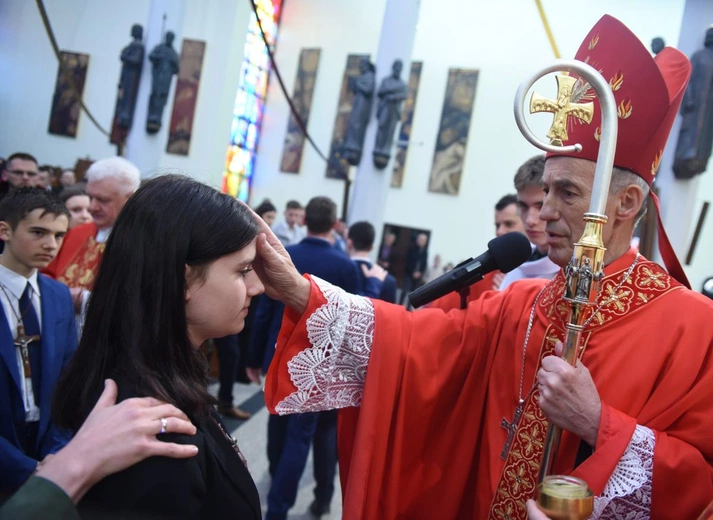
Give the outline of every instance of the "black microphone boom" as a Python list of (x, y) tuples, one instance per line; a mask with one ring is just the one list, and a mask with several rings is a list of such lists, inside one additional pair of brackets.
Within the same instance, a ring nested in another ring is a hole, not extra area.
[(530, 243), (526, 236), (517, 232), (511, 232), (491, 240), (488, 244), (488, 251), (475, 258), (469, 259), (461, 263), (452, 270), (416, 290), (408, 295), (409, 301), (414, 308), (418, 308), (435, 300), (449, 293), (469, 286), (481, 280), (485, 274), (495, 270), (499, 270), (504, 273), (509, 272), (522, 264), (530, 258), (532, 251)]

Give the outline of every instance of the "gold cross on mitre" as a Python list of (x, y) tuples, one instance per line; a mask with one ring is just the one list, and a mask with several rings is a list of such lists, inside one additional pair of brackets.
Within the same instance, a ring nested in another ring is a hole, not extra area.
[(556, 78), (558, 88), (556, 100), (551, 100), (543, 97), (536, 93), (532, 94), (530, 105), (530, 113), (547, 112), (554, 113), (554, 120), (547, 134), (551, 144), (557, 146), (562, 146), (564, 141), (568, 141), (567, 126), (568, 117), (572, 116), (586, 123), (591, 123), (594, 111), (594, 102), (580, 103), (572, 102), (572, 95), (577, 79), (571, 76), (559, 75)]

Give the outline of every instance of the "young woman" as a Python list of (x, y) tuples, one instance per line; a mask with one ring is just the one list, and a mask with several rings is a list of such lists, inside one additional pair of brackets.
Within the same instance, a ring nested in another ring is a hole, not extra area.
[(239, 518), (261, 518), (258, 494), (239, 450), (213, 409), (214, 399), (206, 392), (207, 365), (198, 348), (206, 339), (240, 332), (252, 298), (263, 292), (263, 286), (251, 268), (255, 259), (258, 228), (250, 211), (236, 200), (188, 178), (167, 176), (150, 180), (132, 196), (122, 210), (109, 239), (93, 291), (79, 348), (57, 388), (54, 413), (60, 425), (77, 431), (101, 393), (105, 379), (113, 378), (119, 386), (119, 399), (148, 396), (170, 403), (183, 410), (197, 427), (196, 436), (173, 434), (160, 435), (165, 441), (198, 446), (198, 456), (188, 459), (150, 458), (108, 478), (91, 489), (80, 506), (97, 513), (108, 512), (130, 517)]

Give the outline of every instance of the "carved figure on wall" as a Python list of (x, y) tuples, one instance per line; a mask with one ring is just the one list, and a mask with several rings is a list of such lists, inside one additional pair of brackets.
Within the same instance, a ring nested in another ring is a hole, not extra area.
[(403, 66), (401, 60), (395, 60), (392, 66), (392, 74), (384, 79), (381, 84), (378, 93), (379, 102), (377, 112), (378, 128), (373, 155), (374, 165), (380, 169), (386, 167), (390, 158), (396, 126), (400, 121), (402, 105), (408, 94), (408, 87), (404, 81), (400, 79)]
[(682, 179), (690, 178), (705, 171), (713, 148), (713, 25), (706, 30), (704, 48), (694, 53), (691, 59), (692, 67), (691, 78), (683, 99), (681, 110), (682, 121), (675, 156), (673, 168), (676, 177)]
[(116, 114), (118, 126), (127, 130), (131, 128), (133, 120), (138, 90), (139, 82), (142, 70), (145, 48), (142, 42), (143, 30), (142, 25), (134, 24), (131, 30), (132, 42), (122, 50), (120, 58), (122, 62), (121, 76), (120, 76)]
[(150, 96), (146, 129), (148, 133), (157, 133), (161, 127), (162, 114), (167, 101), (173, 76), (176, 75), (179, 69), (179, 59), (178, 55), (172, 46), (175, 35), (172, 31), (168, 31), (165, 36), (165, 40), (163, 44), (157, 45), (150, 53), (149, 58), (152, 63), (152, 91)]
[(660, 37), (656, 37), (652, 39), (651, 44), (651, 49), (654, 55), (656, 55), (660, 53), (665, 47), (665, 42), (663, 38)]
[(365, 57), (359, 63), (360, 72), (358, 76), (350, 78), (350, 88), (354, 95), (351, 112), (347, 124), (347, 129), (343, 147), (343, 156), (350, 165), (355, 166), (359, 164), (361, 157), (366, 130), (371, 113), (373, 97), (376, 84), (375, 73), (375, 66)]

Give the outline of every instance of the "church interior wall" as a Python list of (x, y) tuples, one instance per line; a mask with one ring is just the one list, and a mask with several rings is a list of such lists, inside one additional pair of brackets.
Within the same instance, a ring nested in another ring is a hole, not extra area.
[[(502, 195), (514, 192), (512, 179), (518, 166), (539, 151), (526, 142), (515, 125), (512, 109), (514, 94), (521, 80), (539, 66), (549, 63), (554, 58), (534, 2), (518, 0), (491, 2), (445, 2), (441, 0), (422, 0), (412, 59), (424, 62), (402, 188), (390, 188), (384, 222), (433, 231), (429, 255), (440, 253), (444, 260), (454, 262), (480, 253), (494, 235), (493, 206)], [(322, 53), (308, 129), (323, 152), (328, 154), (341, 79), (348, 53), (376, 53), (384, 0), (369, 0), (357, 9), (352, 2), (332, 2), (325, 0), (290, 0), (286, 5), (279, 36), (277, 62), (291, 93), (300, 50), (305, 47), (321, 47)], [(586, 33), (603, 14), (609, 13), (621, 19), (648, 45), (652, 38), (660, 35), (671, 45), (678, 41), (685, 0), (661, 2), (604, 0), (597, 2), (550, 0), (543, 2), (562, 57), (572, 58)], [(254, 204), (269, 196), (280, 209), (291, 197), (305, 202), (315, 194), (330, 195), (341, 206), (343, 183), (324, 178), (325, 164), (306, 143), (300, 175), (278, 172), (288, 115), (288, 107), (275, 81), (271, 80), (252, 194)], [(464, 165), (459, 196), (429, 193), (428, 184), (449, 68), (471, 68), (480, 70)], [(539, 115), (529, 118), (533, 130), (544, 136), (552, 117)], [(535, 86), (542, 95), (555, 96), (554, 79)], [(378, 82), (389, 72), (377, 71)]]
[[(440, 0), (422, 0), (412, 59), (424, 62), (402, 188), (390, 188), (384, 222), (433, 231), (430, 254), (440, 253), (445, 261), (455, 261), (482, 251), (493, 234), (492, 207), (500, 196), (512, 191), (512, 177), (519, 164), (538, 152), (522, 138), (514, 123), (511, 106), (514, 93), (521, 79), (553, 56), (534, 2), (515, 0), (495, 2), (444, 2)], [(69, 166), (81, 157), (99, 158), (115, 154), (115, 149), (82, 113), (76, 139), (48, 134), (47, 129), (58, 66), (34, 2), (8, 0), (0, 3), (0, 111), (4, 124), (0, 126), (0, 156), (23, 150), (35, 154), (41, 162)], [(163, 129), (155, 140), (144, 139), (142, 146), (151, 151), (144, 172), (182, 171), (217, 187), (220, 183), (248, 21), (249, 3), (230, 0), (182, 0), (182, 20), (167, 24), (176, 34), (176, 52), (183, 37), (207, 41), (189, 157), (165, 153), (166, 135), (172, 105), (173, 87), (164, 114)], [(322, 49), (309, 123), (310, 133), (325, 154), (329, 151), (342, 76), (348, 54), (376, 54), (385, 0), (340, 1), (328, 0), (288, 0), (285, 5), (277, 43), (277, 63), (291, 93), (302, 48)], [(90, 54), (83, 100), (105, 128), (110, 128), (121, 65), (118, 54), (130, 41), (129, 33), (132, 23), (148, 23), (152, 0), (127, 0), (119, 4), (81, 0), (44, 0), (61, 49)], [(309, 144), (305, 144), (300, 174), (280, 173), (279, 168), (289, 109), (274, 77), (270, 83), (251, 199), (254, 204), (269, 196), (280, 210), (290, 198), (305, 202), (316, 194), (331, 196), (341, 207), (344, 182), (325, 178), (325, 164)], [(647, 46), (654, 36), (661, 36), (670, 44), (678, 44), (685, 1), (605, 0), (598, 2), (547, 0), (544, 5), (561, 54), (567, 58), (573, 56), (583, 36), (601, 15), (608, 12), (626, 22)], [(428, 184), (449, 68), (478, 68), (479, 74), (459, 196), (429, 193)], [(695, 286), (710, 274), (704, 260), (713, 246), (710, 222), (701, 236), (693, 265), (687, 268)], [(713, 189), (712, 165), (696, 183), (693, 222)], [(684, 256), (694, 224), (687, 233), (671, 237), (680, 255)], [(545, 116), (530, 117), (532, 128), (544, 135), (550, 119)], [(554, 96), (554, 80), (536, 86), (543, 95)], [(662, 201), (666, 220), (674, 216), (664, 190)], [(144, 121), (134, 121), (134, 132), (143, 132)], [(376, 71), (379, 82), (388, 71)]]
[[(120, 5), (112, 2), (89, 2), (85, 0), (45, 0), (45, 5), (60, 49), (90, 54), (83, 99), (86, 105), (105, 129), (110, 131), (121, 68), (120, 52), (131, 41), (130, 30), (132, 25), (139, 22), (144, 28), (144, 44), (149, 39), (151, 6), (169, 12), (165, 28), (176, 33), (174, 48), (180, 56), (182, 38), (205, 40), (206, 45), (189, 156), (165, 153), (176, 81), (174, 77), (159, 133), (149, 136), (144, 130), (146, 121), (139, 116), (142, 99), (137, 101), (137, 110), (125, 155), (139, 166), (144, 176), (167, 172), (182, 172), (219, 187), (228, 142), (233, 106), (237, 89), (250, 10), (250, 3), (231, 0), (169, 0), (165, 4), (144, 0), (128, 0)], [(51, 135), (47, 131), (58, 66), (35, 3), (21, 0), (0, 1), (0, 71), (4, 79), (0, 84), (0, 110), (4, 124), (0, 126), (0, 156), (6, 156), (16, 151), (26, 151), (36, 156), (41, 164), (72, 166), (78, 158), (98, 159), (116, 154), (116, 148), (96, 128), (84, 113), (80, 114), (77, 138)], [(142, 81), (151, 75), (151, 66), (147, 59), (142, 74)], [(140, 91), (139, 96), (148, 96), (150, 92)], [(148, 43), (146, 54), (152, 51)]]
[[(90, 157), (96, 159), (114, 155), (117, 151), (105, 135), (101, 134), (84, 113), (79, 118), (76, 139), (47, 133), (58, 66), (58, 62), (51, 47), (35, 2), (20, 0), (0, 2), (0, 86), (0, 111), (3, 123), (0, 127), (0, 155), (5, 156), (17, 151), (24, 151), (35, 155), (42, 164), (73, 166), (78, 158)], [(151, 0), (128, 0), (117, 3), (80, 0), (45, 0), (44, 3), (60, 49), (90, 55), (83, 97), (85, 104), (105, 129), (109, 132), (113, 115), (121, 66), (119, 56), (122, 48), (131, 41), (130, 32), (133, 23), (143, 23), (148, 17)]]

